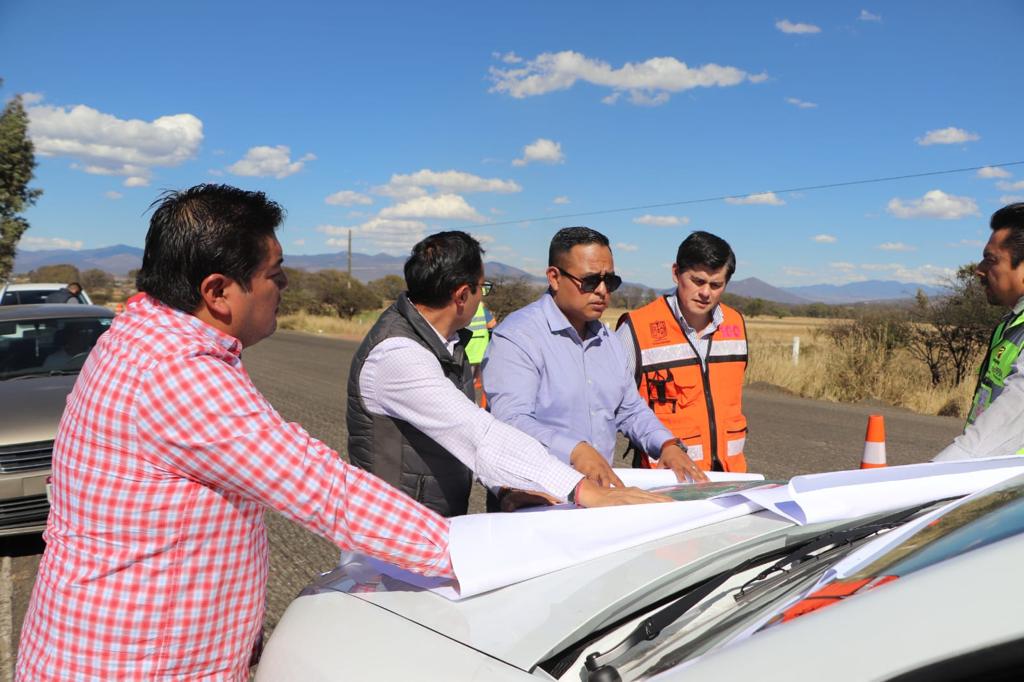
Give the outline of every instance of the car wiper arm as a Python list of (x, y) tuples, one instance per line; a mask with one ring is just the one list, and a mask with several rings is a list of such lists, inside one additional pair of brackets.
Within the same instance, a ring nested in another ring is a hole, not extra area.
[(813, 557), (815, 552), (831, 546), (847, 545), (901, 524), (906, 520), (926, 507), (931, 506), (935, 501), (929, 502), (899, 511), (867, 524), (851, 528), (827, 532), (799, 545), (791, 552), (742, 585), (735, 596), (740, 599), (750, 587), (779, 571), (786, 572), (787, 567), (800, 564)]
[[(660, 633), (734, 576), (765, 561), (765, 555), (760, 555), (743, 562), (735, 567), (709, 579), (663, 609), (640, 622), (626, 638), (606, 653), (595, 652), (586, 657), (584, 679), (588, 682), (621, 682), (621, 677), (611, 662), (641, 642), (656, 638)], [(824, 547), (836, 544), (853, 542), (885, 529), (891, 528), (937, 502), (933, 500), (882, 517), (864, 525), (837, 531), (830, 531), (781, 550), (787, 552), (781, 559), (740, 588), (740, 593), (751, 584)], [(768, 555), (780, 556), (778, 550)]]

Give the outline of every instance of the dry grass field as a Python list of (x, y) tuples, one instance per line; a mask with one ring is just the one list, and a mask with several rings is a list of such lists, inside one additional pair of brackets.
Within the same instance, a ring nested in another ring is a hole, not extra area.
[[(876, 348), (864, 347), (845, 352), (839, 349), (824, 332), (834, 320), (794, 317), (780, 318), (762, 317), (747, 318), (750, 359), (746, 376), (747, 383), (765, 383), (781, 387), (800, 396), (836, 402), (852, 402), (876, 400), (925, 414), (965, 415), (969, 407), (974, 383), (970, 379), (957, 387), (931, 386), (926, 368), (922, 363), (899, 349), (888, 358)], [(295, 330), (357, 340), (365, 335), (381, 311), (369, 311), (350, 320), (302, 313), (279, 317), (279, 328)], [(601, 320), (613, 327), (624, 310), (609, 308)], [(792, 349), (794, 337), (800, 337), (800, 353), (798, 362), (793, 364)]]

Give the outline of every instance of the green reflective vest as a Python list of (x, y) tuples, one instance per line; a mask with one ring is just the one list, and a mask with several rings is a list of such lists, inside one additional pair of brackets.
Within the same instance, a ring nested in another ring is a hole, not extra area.
[(1014, 365), (1024, 345), (1024, 312), (1008, 314), (995, 329), (986, 355), (980, 369), (978, 382), (970, 412), (967, 419), (967, 425), (973, 424), (980, 415), (997, 399), (1004, 389), (1006, 379), (1014, 370)]
[(471, 321), (467, 327), (472, 332), (472, 336), (465, 349), (465, 354), (470, 364), (477, 365), (481, 363), (487, 346), (489, 341), (490, 335), (487, 325), (487, 319), (484, 305), (481, 301)]

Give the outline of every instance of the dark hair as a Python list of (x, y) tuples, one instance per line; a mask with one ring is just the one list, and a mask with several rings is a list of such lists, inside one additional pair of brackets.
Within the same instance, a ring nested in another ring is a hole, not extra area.
[(447, 305), (454, 290), (466, 283), (475, 292), (483, 273), (483, 250), (477, 240), (463, 231), (445, 231), (428, 236), (416, 244), (404, 266), (404, 274), (409, 298), (412, 302), (434, 308), (441, 308)]
[(607, 237), (601, 233), (588, 227), (582, 226), (573, 226), (560, 229), (552, 238), (549, 248), (548, 266), (559, 267), (564, 262), (563, 257), (570, 252), (573, 247), (578, 245), (597, 244), (608, 247), (610, 242)]
[(201, 184), (182, 191), (165, 191), (149, 208), (155, 207), (146, 239), (142, 265), (136, 279), (137, 289), (153, 296), (167, 305), (188, 312), (196, 311), (201, 301), (200, 284), (209, 275), (219, 273), (229, 277), (248, 291), (252, 277), (267, 255), (267, 241), (283, 220), (283, 209), (260, 192), (245, 191), (228, 185)]
[(65, 288), (69, 289), (72, 287), (77, 287), (80, 291), (82, 287), (80, 283), (76, 281), (72, 281), (67, 284)]
[(1011, 203), (996, 211), (991, 217), (990, 226), (993, 231), (1009, 227), (1011, 231), (1003, 245), (1011, 252), (1011, 264), (1015, 269), (1024, 259), (1024, 202)]
[(680, 272), (693, 267), (704, 266), (715, 271), (726, 266), (726, 283), (730, 280), (735, 271), (736, 263), (735, 255), (728, 243), (720, 237), (704, 231), (693, 231), (680, 245), (677, 252), (676, 261), (677, 268)]

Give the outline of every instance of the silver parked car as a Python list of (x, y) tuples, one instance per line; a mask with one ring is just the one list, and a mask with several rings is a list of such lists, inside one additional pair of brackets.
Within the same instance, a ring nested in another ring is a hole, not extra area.
[(861, 518), (799, 526), (764, 510), (675, 535), (459, 601), (451, 601), (378, 572), (372, 562), (353, 562), (324, 575), (290, 605), (269, 641), (257, 674), (257, 681), (376, 679), (601, 681), (655, 679), (716, 682), (750, 678), (768, 680), (925, 680), (1014, 679), (1024, 668), (1024, 619), (1018, 617), (1024, 586), (1012, 576), (1024, 558), (1024, 476), (1018, 476), (960, 501), (938, 500)]
[(88, 354), (101, 334), (108, 329), (114, 316), (109, 309), (90, 305), (39, 304), (0, 306), (0, 536), (44, 530), (49, 508), (46, 483), (50, 473), (53, 442), (67, 397)]
[[(0, 287), (0, 305), (23, 305), (41, 303), (46, 303), (48, 298), (66, 289), (66, 285), (59, 283), (6, 283)], [(92, 301), (84, 289), (77, 295), (83, 304), (92, 305)], [(77, 304), (73, 299), (70, 303)]]

